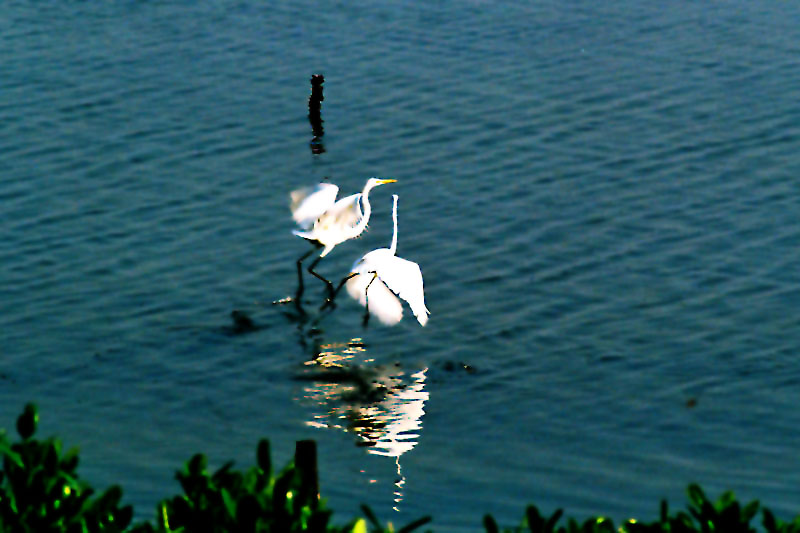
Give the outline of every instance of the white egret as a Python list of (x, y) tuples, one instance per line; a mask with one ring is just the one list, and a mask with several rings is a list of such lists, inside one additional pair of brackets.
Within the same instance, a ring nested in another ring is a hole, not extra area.
[[(339, 187), (330, 183), (321, 183), (315, 186), (296, 190), (290, 193), (292, 215), (299, 227), (292, 233), (313, 243), (316, 248), (325, 248), (306, 270), (310, 273), (327, 284), (331, 298), (334, 292), (331, 282), (315, 272), (314, 268), (319, 261), (333, 250), (336, 245), (361, 235), (370, 220), (371, 208), (368, 197), (370, 190), (379, 185), (397, 182), (393, 179), (370, 178), (366, 183), (362, 192), (348, 196), (336, 201)], [(298, 259), (297, 264), (299, 282), (298, 295), (302, 293), (303, 287), (301, 264), (314, 250), (314, 248)]]
[(396, 325), (402, 318), (403, 310), (398, 296), (408, 303), (412, 312), (423, 327), (427, 324), (429, 312), (424, 301), (423, 278), (418, 264), (396, 256), (398, 230), (397, 215), (398, 196), (393, 194), (393, 218), (394, 230), (390, 248), (380, 248), (367, 253), (352, 265), (350, 275), (343, 280), (350, 295), (366, 308), (364, 322), (368, 321), (369, 313), (373, 314), (385, 325)]

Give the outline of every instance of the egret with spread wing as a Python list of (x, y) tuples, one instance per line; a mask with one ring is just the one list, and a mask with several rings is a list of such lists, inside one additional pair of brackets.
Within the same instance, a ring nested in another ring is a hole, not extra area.
[[(321, 259), (331, 252), (336, 245), (361, 235), (370, 220), (371, 208), (368, 197), (370, 190), (379, 185), (397, 182), (393, 179), (370, 178), (366, 183), (362, 192), (348, 196), (337, 201), (338, 186), (328, 183), (321, 183), (315, 186), (296, 190), (290, 193), (292, 215), (299, 227), (292, 233), (313, 243), (316, 249), (323, 248), (320, 254), (307, 269), (310, 273), (327, 284), (330, 298), (334, 295), (331, 282), (315, 272), (314, 268)], [(303, 293), (302, 261), (315, 251), (312, 249), (298, 259), (297, 264), (299, 282), (298, 296)]]
[(364, 322), (368, 321), (369, 313), (373, 314), (385, 325), (396, 325), (402, 318), (403, 310), (398, 296), (409, 304), (412, 312), (423, 327), (427, 324), (429, 312), (424, 301), (423, 278), (418, 264), (396, 256), (398, 228), (397, 221), (397, 210), (398, 196), (393, 194), (393, 218), (394, 230), (390, 249), (382, 248), (371, 251), (355, 262), (348, 277), (343, 280), (349, 294), (366, 308)]

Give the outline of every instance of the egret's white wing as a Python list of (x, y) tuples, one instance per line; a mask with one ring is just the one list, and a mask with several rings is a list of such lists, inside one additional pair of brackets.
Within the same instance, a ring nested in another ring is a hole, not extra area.
[(390, 249), (384, 248), (378, 248), (366, 254), (361, 258), (355, 262), (351, 268), (351, 272), (362, 274), (373, 273), (379, 270), (381, 265), (394, 258), (394, 254)]
[(378, 277), (370, 284), (375, 274), (358, 274), (346, 282), (346, 287), (348, 294), (363, 306), (367, 306), (367, 287), (368, 285), (368, 306), (369, 312), (378, 318), (383, 324), (391, 326), (400, 322), (404, 313), (399, 299), (384, 284)]
[(335, 205), (337, 195), (339, 190), (338, 186), (328, 183), (320, 183), (315, 186), (307, 187), (295, 190), (290, 193), (291, 202), (290, 207), (294, 221), (303, 229), (310, 229), (316, 220)]
[(396, 294), (408, 303), (412, 311), (422, 326), (427, 323), (429, 311), (425, 306), (423, 280), (420, 268), (417, 263), (395, 256), (383, 258), (380, 265), (376, 270), (379, 278)]
[(320, 217), (316, 225), (315, 229), (323, 231), (329, 231), (333, 229), (348, 229), (358, 224), (363, 215), (361, 209), (360, 204), (361, 192), (338, 200)]

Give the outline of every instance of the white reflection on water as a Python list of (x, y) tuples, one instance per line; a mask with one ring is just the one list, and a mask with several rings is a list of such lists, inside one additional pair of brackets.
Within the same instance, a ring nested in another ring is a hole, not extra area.
[(314, 358), (307, 362), (302, 379), (312, 382), (303, 388), (303, 401), (321, 408), (307, 424), (312, 427), (340, 429), (355, 434), (358, 439), (356, 445), (366, 447), (367, 453), (395, 458), (397, 477), (395, 484), (394, 510), (399, 510), (399, 505), (403, 498), (403, 488), (406, 481), (400, 465), (400, 457), (415, 447), (419, 440), (425, 401), (430, 397), (424, 389), (427, 367), (409, 374), (398, 364), (388, 365), (374, 365), (374, 360), (366, 357), (366, 348), (359, 338), (347, 342), (322, 344)]

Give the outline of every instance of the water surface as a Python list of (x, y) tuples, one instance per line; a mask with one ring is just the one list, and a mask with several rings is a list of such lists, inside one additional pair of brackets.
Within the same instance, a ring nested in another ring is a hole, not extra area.
[[(0, 14), (0, 265), (4, 274), (0, 292), (0, 420), (8, 429), (27, 400), (41, 405), (42, 435), (56, 434), (82, 450), (81, 475), (99, 487), (119, 482), (143, 519), (159, 499), (179, 490), (172, 473), (194, 452), (205, 452), (214, 464), (252, 465), (257, 439), (269, 437), (278, 463), (289, 459), (296, 439), (315, 438), (319, 444), (323, 491), (342, 523), (368, 502), (383, 519), (403, 523), (432, 512), (436, 531), (477, 530), (484, 511), (515, 524), (529, 501), (548, 511), (565, 506), (568, 515), (655, 518), (660, 497), (682, 506), (686, 484), (697, 480), (713, 494), (730, 487), (745, 500), (759, 498), (785, 519), (797, 512), (800, 463), (797, 459), (800, 263), (800, 155), (800, 10), (788, 4), (612, 2), (493, 3), (457, 0), (416, 6), (391, 1), (357, 6), (298, 3), (220, 2), (8, 3)], [(389, 244), (391, 193), (400, 194), (399, 254), (422, 265), (431, 320), (423, 330), (410, 316), (395, 328), (361, 324), (359, 307), (348, 300), (314, 324), (323, 286), (307, 279), (308, 320), (298, 320), (291, 306), (272, 306), (296, 288), (295, 261), (308, 247), (289, 232), (288, 191), (329, 177), (346, 194), (358, 191), (370, 175), (399, 179), (372, 192), (374, 214), (367, 235), (339, 246), (318, 268), (336, 279), (364, 252)], [(325, 74), (324, 153), (312, 154), (307, 105), (310, 74)], [(252, 318), (258, 330), (236, 335), (229, 314), (237, 308)], [(357, 396), (359, 381), (384, 385), (377, 395)]]

